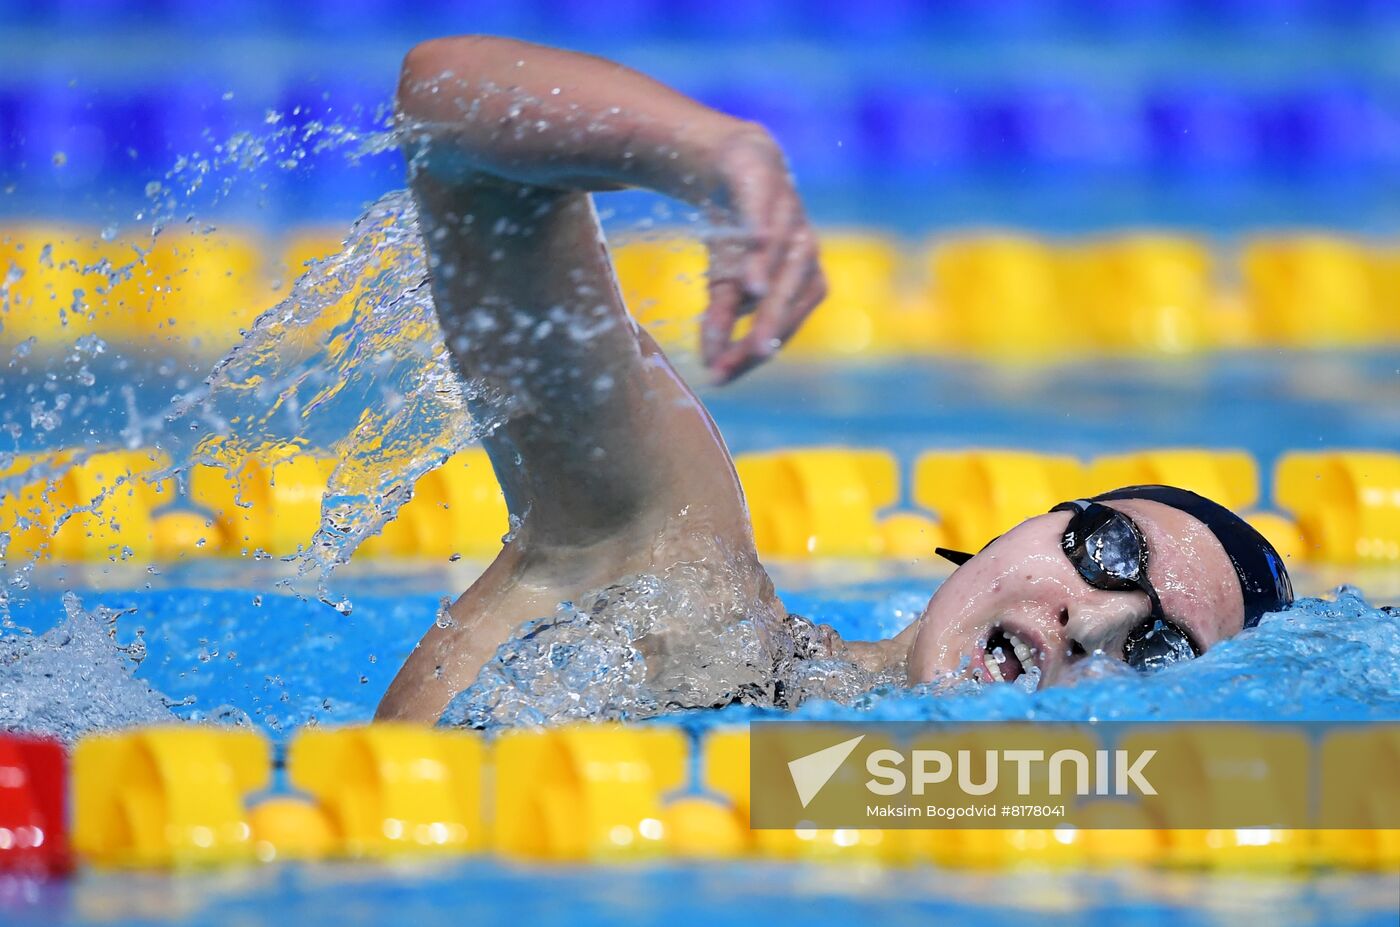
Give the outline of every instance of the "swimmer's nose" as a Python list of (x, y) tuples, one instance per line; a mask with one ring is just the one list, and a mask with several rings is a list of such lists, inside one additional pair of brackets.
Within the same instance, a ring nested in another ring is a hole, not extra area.
[(1122, 644), (1129, 630), (1151, 614), (1151, 604), (1145, 593), (1137, 592), (1109, 592), (1094, 589), (1095, 594), (1079, 598), (1066, 604), (1060, 613), (1060, 621), (1067, 637), (1069, 657), (1075, 658), (1101, 651), (1113, 657), (1119, 657)]

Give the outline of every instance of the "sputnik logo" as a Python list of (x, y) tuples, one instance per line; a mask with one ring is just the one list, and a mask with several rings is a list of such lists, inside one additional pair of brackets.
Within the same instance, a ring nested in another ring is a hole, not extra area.
[(806, 808), (866, 736), (861, 735), (793, 760), (787, 764), (802, 807)]

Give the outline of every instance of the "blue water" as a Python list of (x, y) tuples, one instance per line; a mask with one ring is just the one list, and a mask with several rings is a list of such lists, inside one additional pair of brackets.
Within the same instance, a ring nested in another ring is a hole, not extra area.
[[(581, 924), (722, 922), (796, 919), (823, 924), (975, 918), (982, 922), (1177, 924), (1233, 922), (1244, 916), (1270, 924), (1393, 924), (1400, 897), (1400, 874), (1312, 877), (1140, 872), (995, 874), (772, 864), (562, 869), (470, 860), (434, 867), (298, 866), (178, 876), (85, 874), (69, 883), (45, 885), (0, 880), (0, 922), (7, 924), (180, 923), (433, 924), (533, 920)], [(820, 441), (891, 447), (907, 463), (921, 448), (979, 443), (1091, 454), (1173, 444), (1248, 448), (1267, 464), (1290, 448), (1400, 445), (1400, 360), (1393, 355), (1255, 355), (1171, 364), (1073, 364), (1016, 372), (927, 362), (844, 371), (786, 363), (707, 399), (735, 451)], [(464, 589), (481, 565), (352, 564), (335, 582), (355, 604), (350, 616), (274, 589), (288, 566), (243, 560), (160, 566), (50, 567), (36, 572), (34, 589), (11, 602), (13, 620), (47, 636), (56, 665), (81, 659), (106, 670), (55, 692), (35, 713), (52, 719), (80, 700), (91, 707), (80, 723), (100, 725), (112, 702), (139, 701), (143, 717), (249, 721), (282, 746), (301, 725), (365, 721), (408, 651), (433, 620), (442, 597)], [(1400, 624), (1370, 606), (1400, 601), (1400, 569), (1299, 570), (1297, 586), (1308, 599), (1195, 661), (1146, 678), (1093, 664), (1072, 685), (1038, 692), (1011, 686), (875, 692), (852, 705), (810, 701), (796, 712), (806, 718), (1131, 720), (1212, 718), (1367, 720), (1400, 718)], [(788, 607), (855, 638), (890, 635), (915, 618), (944, 573), (939, 566), (831, 561), (771, 565)], [(762, 711), (738, 706), (660, 718), (697, 729), (754, 718)], [(116, 610), (114, 642), (101, 620), (81, 615), (63, 632), (62, 590), (76, 589), (86, 612)], [(1352, 582), (1365, 593), (1332, 593), (1339, 582)]]
[[(430, 580), (413, 581), (380, 579), (349, 583), (377, 591), (352, 593), (355, 609), (345, 618), (317, 601), (244, 589), (93, 590), (82, 594), (83, 606), (130, 612), (117, 621), (117, 641), (127, 645), (140, 636), (148, 653), (134, 676), (173, 702), (173, 714), (194, 721), (244, 714), (279, 742), (303, 725), (367, 721), (401, 662), (435, 618), (442, 596), (458, 590), (443, 584), (430, 592), (406, 590)], [(812, 700), (796, 711), (797, 717), (899, 720), (1055, 719), (1062, 720), (1240, 719), (1245, 720), (1400, 720), (1400, 623), (1350, 591), (1330, 600), (1307, 599), (1192, 662), (1148, 676), (1124, 672), (1109, 660), (1087, 668), (1075, 684), (1036, 691), (1018, 686), (963, 686), (950, 693), (898, 687), (874, 692), (853, 706)], [(930, 575), (795, 591), (779, 586), (790, 609), (833, 626), (847, 639), (875, 639), (895, 633), (916, 617), (938, 579)], [(775, 714), (770, 710), (733, 706), (672, 715), (661, 720), (701, 728)], [(56, 593), (37, 595), (13, 612), (16, 621), (37, 631), (47, 630), (64, 611)], [(90, 695), (68, 691), (55, 696), (65, 701)]]
[(1285, 876), (1115, 871), (1093, 875), (1058, 872), (977, 873), (839, 866), (796, 866), (756, 862), (728, 864), (566, 868), (466, 861), (433, 866), (289, 866), (170, 877), (150, 874), (93, 875), (68, 885), (26, 886), (32, 900), (19, 900), (17, 887), (0, 881), (0, 919), (17, 927), (73, 923), (119, 925), (178, 923), (199, 927), (283, 924), (373, 927), (568, 923), (582, 927), (713, 925), (739, 922), (760, 924), (911, 925), (974, 923), (989, 925), (1174, 925), (1258, 923), (1279, 927), (1318, 924), (1352, 927), (1394, 925), (1399, 883), (1394, 875), (1341, 875), (1302, 880)]

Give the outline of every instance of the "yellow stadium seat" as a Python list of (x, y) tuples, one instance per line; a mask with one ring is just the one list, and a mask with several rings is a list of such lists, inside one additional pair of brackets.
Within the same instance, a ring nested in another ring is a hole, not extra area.
[(1246, 296), (1263, 337), (1270, 343), (1310, 347), (1373, 344), (1383, 329), (1377, 298), (1377, 282), (1369, 254), (1362, 245), (1337, 237), (1321, 235), (1301, 235), (1255, 239), (1247, 244), (1241, 260)]
[(1076, 350), (1083, 336), (1067, 310), (1063, 294), (1062, 272), (1054, 250), (1038, 240), (1012, 235), (988, 235), (953, 240), (934, 245), (928, 253), (927, 262), (930, 278), (930, 303), (945, 317), (953, 345), (986, 355), (1016, 359), (1037, 359)]
[(1065, 261), (1066, 297), (1075, 315), (1084, 319), (1083, 337), (1106, 350), (1179, 354), (1199, 350), (1207, 345), (1212, 291), (1211, 256), (1202, 242), (1177, 235), (1130, 234), (1096, 242), (1068, 251)]

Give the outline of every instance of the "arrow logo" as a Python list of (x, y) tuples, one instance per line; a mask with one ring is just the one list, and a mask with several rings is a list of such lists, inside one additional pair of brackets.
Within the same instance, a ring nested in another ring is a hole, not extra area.
[(862, 735), (790, 761), (788, 765), (801, 805), (805, 809), (832, 777), (863, 739), (865, 735)]

